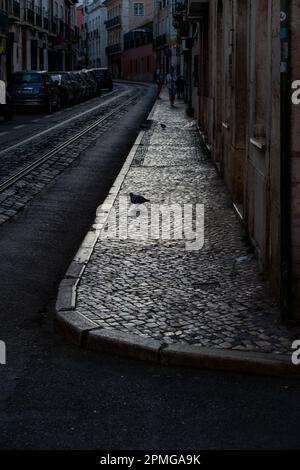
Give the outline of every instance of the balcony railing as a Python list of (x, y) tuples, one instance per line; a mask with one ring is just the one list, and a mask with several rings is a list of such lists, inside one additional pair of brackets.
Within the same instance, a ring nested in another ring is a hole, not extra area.
[(143, 31), (140, 30), (136, 31), (131, 31), (125, 34), (124, 37), (124, 48), (125, 50), (133, 48), (135, 48), (149, 44), (153, 42), (153, 31)]
[(195, 18), (200, 18), (200, 17), (208, 12), (209, 4), (209, 0), (188, 0), (187, 3), (187, 13), (188, 17)]
[(36, 23), (35, 23), (37, 26), (42, 28), (43, 26), (42, 16), (41, 15), (37, 13), (36, 16)]
[[(15, 11), (22, 17), (24, 22), (37, 28), (43, 29), (51, 34), (55, 35), (60, 37), (60, 41), (75, 42), (75, 36), (77, 41), (79, 37), (79, 32), (78, 28), (74, 30), (69, 24), (65, 23), (62, 19), (58, 19), (57, 17), (50, 17), (49, 12), (44, 9), (38, 7), (34, 7), (34, 4), (29, 0), (27, 0), (26, 6), (23, 11), (22, 16), (20, 9)], [(5, 20), (8, 24), (8, 15), (1, 11), (0, 14), (0, 32), (5, 30), (5, 26), (4, 28)], [(11, 3), (10, 15), (13, 15), (11, 13), (15, 3), (19, 6), (21, 5), (16, 2)], [(1, 19), (3, 15), (5, 19)], [(7, 25), (6, 29), (7, 31), (8, 27)]]
[(120, 16), (116, 16), (116, 17), (110, 19), (106, 21), (105, 20), (106, 29), (109, 29), (114, 27), (117, 26), (121, 25), (121, 18)]
[(43, 20), (44, 29), (48, 31), (49, 29), (49, 21), (48, 17), (45, 17), (44, 15)]
[(172, 7), (173, 22), (173, 26), (177, 29), (179, 24), (184, 20), (182, 19), (186, 16), (187, 10), (187, 0), (186, 1), (182, 0), (173, 0)]
[(72, 37), (73, 34), (71, 29), (69, 25), (67, 24), (63, 25), (65, 26), (65, 38), (67, 41), (71, 41)]
[(62, 37), (64, 37), (64, 24), (62, 20), (59, 20), (59, 35)]
[(14, 0), (15, 1), (10, 2), (9, 5), (9, 13), (10, 17), (14, 17), (15, 18), (20, 19), (21, 13), (20, 3)]
[(51, 33), (56, 35), (58, 30), (57, 23), (54, 19), (51, 23)]
[(9, 30), (9, 22), (7, 13), (0, 11), (0, 35), (8, 36)]
[(74, 33), (74, 40), (77, 41), (79, 40), (80, 36), (80, 31), (78, 26), (75, 26)]
[(33, 9), (29, 8), (28, 8), (26, 9), (25, 10), (25, 15), (27, 22), (34, 25), (35, 21), (35, 14)]
[(117, 53), (121, 53), (122, 51), (121, 43), (117, 43), (117, 44), (107, 46), (106, 49), (106, 54), (109, 55), (115, 54)]

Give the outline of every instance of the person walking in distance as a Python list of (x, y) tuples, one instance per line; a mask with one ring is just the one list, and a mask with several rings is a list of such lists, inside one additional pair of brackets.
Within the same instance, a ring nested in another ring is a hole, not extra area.
[(171, 67), (169, 72), (166, 77), (166, 83), (169, 94), (170, 103), (173, 108), (174, 104), (176, 93), (177, 88), (176, 85), (177, 79), (174, 67)]

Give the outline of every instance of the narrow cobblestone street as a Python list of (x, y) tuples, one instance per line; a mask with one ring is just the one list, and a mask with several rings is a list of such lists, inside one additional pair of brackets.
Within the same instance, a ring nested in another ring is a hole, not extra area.
[(105, 466), (135, 469), (146, 466), (201, 465), (201, 469), (222, 465), (240, 469), (246, 464), (268, 466), (273, 460), (286, 466), (300, 443), (300, 0), (0, 0), (0, 449), (12, 463), (33, 464), (66, 465)]
[[(233, 212), (222, 183), (211, 164), (192, 121), (186, 118), (181, 105), (171, 111), (164, 99), (158, 102), (152, 121), (145, 122), (155, 99), (156, 89), (150, 85), (138, 102), (97, 131), (90, 134), (49, 163), (49, 169), (43, 166), (19, 182), (25, 193), (17, 214), (13, 213), (1, 224), (0, 255), (1, 340), (5, 342), (7, 350), (7, 364), (0, 367), (1, 398), (0, 403), (0, 421), (1, 449), (128, 449), (217, 449), (282, 448), (299, 447), (299, 383), (286, 375), (279, 377), (259, 376), (257, 361), (252, 375), (214, 370), (192, 369), (189, 363), (180, 368), (140, 361), (75, 346), (54, 328), (53, 316), (58, 286), (87, 233), (95, 235), (90, 228), (101, 219), (101, 210), (95, 215), (98, 205), (105, 213), (105, 202), (115, 190), (114, 182), (129, 152), (135, 157), (120, 192), (129, 201), (129, 191), (147, 196), (151, 201), (138, 209), (141, 213), (155, 202), (206, 202), (206, 244), (203, 250), (191, 252), (185, 249), (185, 240), (144, 241), (109, 239), (99, 239), (78, 291), (78, 309), (65, 312), (66, 316), (83, 320), (99, 331), (117, 333), (161, 344), (205, 344), (223, 354), (225, 350), (209, 340), (221, 338), (219, 327), (227, 337), (231, 326), (224, 328), (226, 322), (240, 321), (244, 330), (257, 328), (253, 318), (258, 318), (269, 336), (276, 325), (277, 309), (268, 295), (266, 285), (259, 276), (256, 262), (250, 258), (242, 227)], [(288, 351), (288, 332), (279, 323), (280, 335), (274, 335), (277, 350)], [(17, 204), (18, 191), (2, 200), (3, 214), (12, 209), (4, 204)], [(255, 303), (265, 309), (257, 312), (248, 305), (260, 285)], [(132, 146), (142, 124), (142, 145)], [(134, 208), (130, 208), (130, 227), (135, 225)], [(30, 122), (15, 139), (23, 139), (23, 132), (30, 132)], [(240, 340), (238, 327), (232, 324), (231, 332)], [(243, 301), (249, 310), (235, 310)], [(277, 340), (278, 336), (286, 338), (284, 348)], [(59, 124), (64, 114), (52, 116)], [(243, 278), (248, 285), (240, 291)], [(159, 122), (164, 122), (168, 127), (163, 130)], [(41, 150), (47, 149), (50, 136)], [(82, 111), (91, 108), (87, 102)], [(219, 213), (225, 207), (223, 220)], [(170, 145), (162, 149), (167, 139)], [(247, 352), (237, 350), (239, 356)], [(76, 115), (76, 108), (69, 113)], [(219, 266), (224, 273), (218, 274)], [(228, 245), (223, 244), (222, 235)]]
[[(270, 294), (268, 283), (261, 274), (242, 225), (234, 211), (224, 184), (218, 175), (202, 143), (194, 121), (186, 117), (183, 104), (178, 101), (174, 109), (170, 108), (166, 93), (163, 93), (155, 108), (150, 129), (146, 130), (118, 196), (128, 197), (130, 192), (141, 194), (151, 201), (145, 205), (197, 203), (205, 205), (205, 245), (200, 251), (186, 251), (185, 240), (121, 240), (100, 235), (91, 258), (78, 287), (76, 312), (91, 321), (94, 325), (110, 330), (115, 330), (160, 340), (166, 343), (179, 342), (215, 348), (254, 351), (290, 355), (292, 341), (299, 336), (299, 329), (280, 324), (278, 306)], [(128, 225), (136, 224), (138, 217), (132, 206), (129, 210)], [(118, 215), (118, 197), (107, 221), (112, 222), (115, 210)], [(165, 129), (161, 127), (161, 123), (167, 124)]]

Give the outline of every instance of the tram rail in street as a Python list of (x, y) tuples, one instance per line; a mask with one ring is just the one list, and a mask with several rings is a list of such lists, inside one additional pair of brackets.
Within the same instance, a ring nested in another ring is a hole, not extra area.
[[(136, 100), (136, 96), (133, 96), (120, 104), (111, 111), (107, 113), (103, 116), (97, 119), (92, 123), (88, 125), (82, 130), (78, 132), (64, 142), (44, 154), (18, 171), (13, 175), (0, 184), (0, 193), (2, 193), (23, 178), (38, 168), (54, 156), (72, 144), (80, 139), (91, 131), (99, 126), (118, 113), (123, 108)], [(18, 143), (0, 152), (0, 155), (10, 151), (17, 147), (19, 147), (40, 136), (43, 134), (48, 133), (60, 126), (65, 125), (67, 121), (65, 121), (49, 129), (47, 129), (41, 133), (30, 137), (24, 141)], [(100, 107), (101, 105), (86, 111), (79, 116), (72, 117), (69, 121), (73, 120)], [(120, 98), (119, 94), (118, 98)], [(105, 104), (107, 104), (106, 100)]]

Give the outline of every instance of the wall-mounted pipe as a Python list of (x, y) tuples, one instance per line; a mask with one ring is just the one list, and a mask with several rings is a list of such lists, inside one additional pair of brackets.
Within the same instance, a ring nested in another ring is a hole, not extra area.
[(281, 0), (280, 5), (280, 29), (281, 51), (281, 129), (281, 192), (281, 210), (280, 212), (281, 222), (281, 313), (284, 320), (289, 321), (293, 321), (292, 302), (292, 274), (291, 251), (291, 166), (290, 151), (291, 95), (290, 45), (290, 17), (291, 11), (290, 4), (290, 0)]

